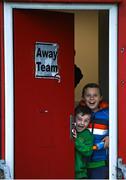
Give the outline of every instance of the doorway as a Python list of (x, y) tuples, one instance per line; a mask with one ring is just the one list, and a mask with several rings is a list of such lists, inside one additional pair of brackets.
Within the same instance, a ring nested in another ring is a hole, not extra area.
[(107, 10), (94, 10), (90, 11), (87, 10), (83, 11), (75, 11), (74, 15), (75, 17), (75, 63), (80, 70), (83, 76), (80, 81), (77, 85), (75, 89), (75, 103), (76, 105), (81, 98), (81, 95), (82, 89), (84, 85), (90, 82), (94, 82), (100, 84), (100, 86), (102, 90), (104, 101), (109, 102), (109, 11)]
[[(5, 130), (5, 154), (6, 160), (9, 166), (11, 171), (12, 177), (14, 177), (14, 122), (14, 113), (13, 115), (14, 108), (14, 104), (13, 100), (14, 96), (13, 92), (13, 35), (12, 37), (13, 31), (13, 9), (19, 8), (20, 9), (25, 9), (23, 8), (32, 9), (57, 10), (78, 10), (76, 11), (95, 10), (97, 11), (102, 10), (108, 10), (109, 14), (109, 97), (110, 115), (110, 119), (112, 119), (112, 121), (109, 127), (110, 127), (110, 138), (111, 136), (110, 143), (109, 155), (110, 161), (110, 169), (109, 173), (110, 175), (110, 179), (116, 177), (115, 166), (116, 166), (117, 158), (117, 145), (117, 132), (117, 6), (115, 5), (107, 5), (99, 4), (95, 5), (89, 4), (91, 5), (80, 4), (76, 5), (76, 4), (67, 5), (63, 4), (36, 4), (32, 5), (32, 4), (9, 3), (5, 3), (4, 6), (4, 23), (5, 30), (4, 28), (5, 54), (5, 119), (6, 123)], [(114, 41), (115, 43), (112, 42)]]

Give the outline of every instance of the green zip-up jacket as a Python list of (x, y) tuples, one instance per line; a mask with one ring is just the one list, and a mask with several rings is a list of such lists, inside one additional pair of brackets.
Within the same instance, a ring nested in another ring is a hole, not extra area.
[(83, 130), (85, 131), (79, 132), (77, 134), (77, 138), (75, 140), (75, 177), (76, 179), (83, 178), (87, 178), (87, 164), (85, 160), (84, 162), (84, 158), (87, 157), (91, 156), (91, 155), (93, 151), (93, 136), (91, 132), (87, 129)]

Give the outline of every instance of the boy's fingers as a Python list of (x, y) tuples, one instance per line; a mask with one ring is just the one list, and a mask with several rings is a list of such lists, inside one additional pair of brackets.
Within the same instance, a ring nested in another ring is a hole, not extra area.
[(72, 129), (72, 134), (75, 139), (77, 136), (77, 134), (75, 129)]
[(106, 142), (104, 144), (104, 148), (109, 148), (109, 136), (106, 136), (102, 141)]

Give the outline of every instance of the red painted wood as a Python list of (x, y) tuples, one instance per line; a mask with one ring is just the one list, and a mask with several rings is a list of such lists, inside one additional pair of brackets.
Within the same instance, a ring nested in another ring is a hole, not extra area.
[[(126, 91), (126, 22), (126, 1), (124, 0), (123, 3), (120, 4), (119, 9), (119, 13), (118, 30), (118, 133), (119, 131), (118, 138), (119, 136), (118, 143), (118, 148), (119, 156), (123, 158), (124, 163), (126, 163), (126, 143), (125, 139), (126, 127)], [(121, 48), (124, 48), (124, 52), (121, 52)]]
[(31, 3), (29, 2), (34, 3), (39, 2), (43, 3), (54, 2), (52, 3), (57, 2), (59, 3), (60, 2), (69, 3), (74, 3), (72, 2), (79, 3), (118, 3), (124, 1), (122, 0), (6, 0), (9, 2), (27, 2)]
[(0, 110), (0, 114), (1, 118), (0, 116), (1, 120), (0, 118), (1, 124), (1, 128), (0, 132), (1, 138), (0, 137), (1, 143), (1, 156), (3, 160), (5, 156), (5, 123), (4, 119), (5, 121), (4, 112), (4, 96), (5, 98), (4, 93), (4, 38), (3, 40), (4, 34), (4, 28), (3, 30), (4, 25), (2, 24), (4, 24), (3, 19), (3, 2), (0, 2), (0, 72), (1, 70), (0, 74), (1, 72), (0, 77), (0, 103), (1, 105)]
[[(74, 146), (73, 142), (70, 138), (70, 122), (69, 118), (71, 113), (73, 113), (74, 97), (74, 81), (73, 77), (74, 61), (74, 21), (72, 14), (55, 12), (50, 12), (35, 10), (14, 10), (14, 79), (15, 125), (15, 178), (31, 178), (70, 178), (74, 178)], [(59, 44), (58, 64), (61, 77), (61, 82), (59, 83), (55, 80), (46, 79), (38, 78), (40, 79), (35, 78), (35, 64), (34, 60), (35, 46), (35, 41), (40, 42), (54, 42)], [(43, 111), (48, 110), (48, 113)]]

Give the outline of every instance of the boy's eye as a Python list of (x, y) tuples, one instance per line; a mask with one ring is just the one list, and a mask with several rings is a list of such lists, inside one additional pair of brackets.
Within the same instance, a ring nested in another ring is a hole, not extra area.
[(94, 97), (97, 97), (99, 95), (95, 94)]
[(90, 97), (95, 96), (93, 95), (88, 94), (85, 96)]
[(88, 94), (85, 96), (89, 97), (92, 95)]
[(82, 121), (82, 119), (80, 118), (76, 119), (79, 121)]
[(88, 123), (89, 121), (89, 119), (85, 120), (85, 123)]
[(97, 97), (99, 95), (95, 94), (92, 94), (94, 95), (87, 94), (86, 97)]

